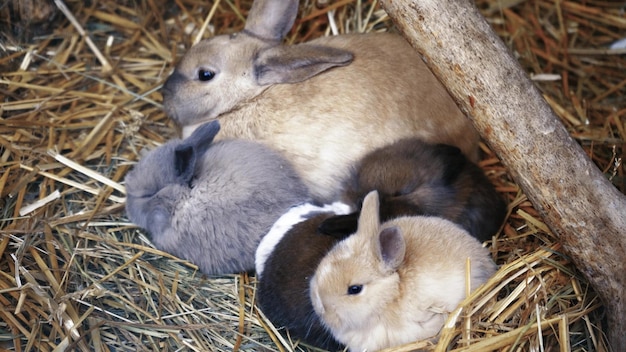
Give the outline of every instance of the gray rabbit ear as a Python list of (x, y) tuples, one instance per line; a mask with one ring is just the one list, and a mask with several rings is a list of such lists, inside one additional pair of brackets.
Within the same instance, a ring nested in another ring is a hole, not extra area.
[(201, 125), (188, 137), (182, 141), (181, 146), (190, 146), (194, 148), (200, 149), (206, 147), (206, 149), (210, 145), (220, 129), (220, 125), (219, 120), (215, 120)]
[(220, 129), (220, 125), (219, 120), (213, 120), (213, 121), (203, 124), (194, 130), (192, 134), (182, 141), (176, 148), (176, 150), (189, 148), (193, 148), (195, 152), (198, 157), (202, 156), (210, 146)]
[(293, 25), (298, 11), (298, 0), (255, 0), (249, 12), (244, 30), (257, 37), (268, 40), (279, 41), (287, 34)]
[(182, 145), (175, 148), (174, 164), (177, 180), (181, 184), (188, 184), (193, 177), (197, 159), (197, 154), (195, 150), (192, 146), (186, 145)]
[(189, 183), (193, 177), (196, 166), (197, 160), (203, 156), (210, 146), (220, 129), (220, 125), (218, 120), (214, 120), (200, 126), (188, 137), (175, 147), (174, 152), (174, 166), (178, 177), (181, 184)]
[(262, 51), (254, 61), (254, 69), (256, 80), (259, 85), (264, 85), (286, 83), (297, 83), (308, 79), (318, 74), (334, 67), (344, 66), (350, 64), (353, 59), (353, 54), (345, 50), (324, 46), (305, 44), (288, 46), (275, 46)]
[(378, 241), (380, 253), (379, 254), (385, 269), (392, 272), (396, 270), (404, 260), (406, 249), (406, 244), (403, 236), (398, 227), (384, 228), (379, 234), (379, 241)]

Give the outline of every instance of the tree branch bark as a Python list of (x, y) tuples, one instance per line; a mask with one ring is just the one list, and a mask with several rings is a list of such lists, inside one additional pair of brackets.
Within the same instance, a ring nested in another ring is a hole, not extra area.
[(608, 337), (614, 351), (626, 351), (626, 239), (626, 198), (604, 176), (572, 138), (500, 38), (496, 35), (471, 1), (467, 0), (382, 0), (383, 6), (410, 43), (422, 56), (435, 75), (441, 80), (462, 110), (468, 115), (485, 141), (499, 157), (553, 232), (559, 237), (565, 251), (597, 291), (604, 303), (608, 316)]

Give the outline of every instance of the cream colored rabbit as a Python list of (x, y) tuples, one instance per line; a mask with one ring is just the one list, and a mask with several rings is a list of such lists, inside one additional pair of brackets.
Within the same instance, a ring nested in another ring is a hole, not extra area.
[(323, 323), (338, 341), (346, 345), (352, 351), (374, 351), (436, 336), (442, 327), (447, 316), (466, 296), (466, 259), (471, 258), (470, 282), (472, 290), (486, 281), (496, 271), (487, 249), (467, 232), (450, 221), (434, 217), (402, 217), (380, 224), (378, 214), (378, 194), (374, 190), (365, 197), (357, 232), (339, 243), (322, 259), (311, 282), (310, 292), (313, 306)]
[(477, 133), (446, 91), (407, 42), (398, 35), (386, 33), (340, 35), (320, 38), (298, 45), (282, 45), (281, 40), (291, 28), (297, 14), (298, 1), (256, 0), (250, 10), (245, 29), (240, 33), (216, 36), (192, 47), (183, 57), (163, 87), (164, 106), (167, 113), (182, 129), (183, 136), (188, 136), (199, 124), (214, 119), (220, 119), (222, 130), (218, 138), (243, 138), (257, 140), (283, 153), (290, 161), (318, 201), (329, 204), (339, 196), (342, 183), (348, 176), (350, 166), (368, 152), (405, 137), (419, 137), (429, 142), (457, 145), (474, 162), (477, 157)]

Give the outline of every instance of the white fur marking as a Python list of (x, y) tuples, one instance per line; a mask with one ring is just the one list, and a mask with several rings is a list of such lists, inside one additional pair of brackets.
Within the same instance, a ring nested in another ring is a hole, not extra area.
[(320, 213), (333, 213), (339, 215), (344, 215), (349, 213), (352, 209), (347, 204), (339, 202), (333, 202), (335, 203), (323, 205), (322, 207), (307, 203), (297, 206), (291, 208), (277, 220), (267, 234), (263, 238), (257, 248), (255, 256), (255, 268), (258, 279), (262, 274), (266, 260), (283, 237), (293, 226), (307, 219), (309, 214)]

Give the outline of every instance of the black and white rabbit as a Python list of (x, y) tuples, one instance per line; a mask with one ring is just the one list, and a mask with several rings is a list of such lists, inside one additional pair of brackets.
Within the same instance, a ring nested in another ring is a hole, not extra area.
[(275, 223), (270, 231), (263, 239), (256, 252), (256, 271), (258, 282), (256, 293), (257, 297), (257, 304), (274, 325), (287, 328), (292, 339), (298, 339), (316, 347), (328, 350), (339, 350), (343, 348), (322, 325), (314, 310), (309, 298), (309, 281), (322, 258), (338, 242), (337, 238), (318, 233), (317, 228), (322, 221), (332, 216), (350, 213), (351, 209), (348, 205), (338, 202), (323, 206), (319, 206), (308, 203), (292, 208)]

